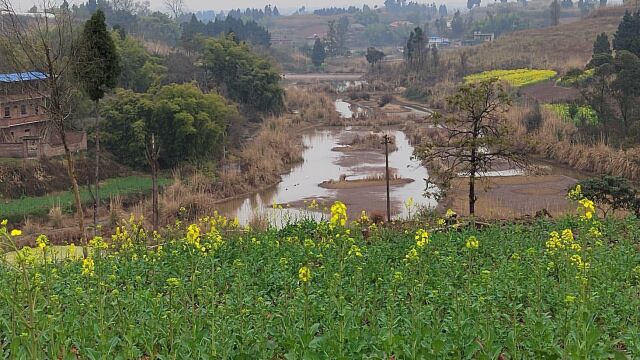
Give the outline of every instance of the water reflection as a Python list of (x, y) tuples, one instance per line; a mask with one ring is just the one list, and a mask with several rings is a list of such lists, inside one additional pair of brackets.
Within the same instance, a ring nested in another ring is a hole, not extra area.
[[(316, 129), (303, 134), (304, 152), (304, 162), (294, 168), (284, 176), (279, 184), (271, 188), (246, 197), (232, 200), (220, 204), (219, 212), (231, 217), (237, 217), (240, 222), (246, 224), (256, 217), (267, 218), (273, 224), (278, 225), (303, 216), (308, 216), (320, 219), (323, 215), (321, 211), (309, 211), (304, 204), (314, 200), (329, 204), (336, 200), (341, 200), (348, 205), (351, 217), (357, 216), (361, 210), (384, 213), (386, 206), (385, 184), (352, 189), (326, 189), (319, 186), (321, 182), (332, 179), (336, 180), (342, 175), (352, 178), (361, 178), (371, 175), (378, 175), (384, 172), (384, 156), (381, 152), (367, 151), (342, 152), (331, 150), (340, 145), (341, 139), (359, 134), (367, 134), (366, 130), (348, 129)], [(406, 217), (409, 211), (402, 205), (409, 197), (413, 198), (416, 206), (432, 207), (436, 205), (435, 201), (423, 197), (427, 170), (411, 158), (413, 149), (404, 133), (396, 130), (386, 131), (395, 137), (398, 150), (390, 154), (389, 160), (390, 166), (397, 176), (415, 180), (410, 183), (391, 186), (392, 215), (396, 217)], [(283, 204), (284, 209), (272, 209), (274, 204)]]

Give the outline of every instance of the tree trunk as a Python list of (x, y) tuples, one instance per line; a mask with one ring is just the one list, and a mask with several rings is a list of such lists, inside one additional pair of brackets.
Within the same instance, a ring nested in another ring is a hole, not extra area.
[(475, 194), (475, 177), (476, 173), (475, 169), (472, 169), (470, 173), (469, 182), (469, 213), (472, 218), (475, 216), (475, 203), (476, 199)]
[(472, 143), (470, 165), (471, 165), (469, 177), (469, 212), (471, 219), (472, 223), (474, 223), (475, 211), (475, 204), (476, 200), (475, 193), (475, 178), (477, 171), (478, 161), (477, 150), (477, 140), (479, 136), (478, 125), (479, 121), (474, 121), (473, 130), (473, 141)]
[(159, 224), (159, 216), (158, 195), (157, 172), (157, 165), (155, 161), (152, 168), (152, 203), (153, 211), (152, 209), (153, 215), (152, 213), (153, 219), (153, 231), (157, 231)]
[(73, 158), (67, 142), (65, 131), (63, 127), (60, 131), (60, 135), (64, 148), (67, 165), (68, 174), (71, 181), (75, 204), (78, 224), (81, 236), (81, 244), (83, 247), (83, 254), (85, 258), (88, 256), (88, 252), (84, 224), (84, 215), (77, 178), (75, 170), (75, 166)]
[(99, 113), (98, 108), (99, 104), (99, 100), (95, 100), (95, 114), (96, 118), (95, 137), (95, 188), (95, 194), (93, 207), (94, 209), (93, 220), (94, 232), (94, 236), (97, 236), (97, 216), (98, 210), (100, 206), (100, 194), (99, 190), (100, 186), (99, 181), (99, 165), (100, 157), (99, 122)]

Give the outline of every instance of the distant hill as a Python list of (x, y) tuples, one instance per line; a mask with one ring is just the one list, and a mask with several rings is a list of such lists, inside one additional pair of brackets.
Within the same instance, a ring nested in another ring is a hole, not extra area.
[(456, 49), (454, 54), (450, 54), (457, 58), (458, 54), (464, 50), (469, 57), (467, 63), (470, 70), (479, 71), (498, 69), (535, 68), (556, 70), (562, 73), (571, 68), (584, 66), (591, 58), (593, 43), (597, 34), (604, 32), (610, 35), (616, 31), (621, 18), (626, 10), (634, 10), (630, 7), (620, 6), (609, 6), (592, 13), (585, 18), (551, 27), (519, 31), (500, 37), (493, 42), (467, 48)]

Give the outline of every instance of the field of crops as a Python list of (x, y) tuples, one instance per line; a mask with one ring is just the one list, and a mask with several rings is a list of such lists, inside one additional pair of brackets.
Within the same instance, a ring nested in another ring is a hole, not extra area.
[[(372, 225), (366, 217), (347, 223), (343, 205), (335, 205), (329, 222), (304, 221), (278, 229), (255, 232), (219, 217), (207, 218), (191, 225), (179, 221), (159, 234), (149, 234), (132, 219), (107, 241), (93, 239), (91, 256), (83, 261), (72, 248), (70, 257), (51, 258), (46, 238), (39, 238), (33, 249), (20, 251), (0, 266), (0, 358), (103, 358), (144, 359), (169, 358), (194, 359), (216, 358), (269, 359), (589, 359), (636, 359), (640, 357), (640, 223), (636, 218), (597, 221), (590, 202), (582, 202), (580, 215), (555, 222), (542, 221), (529, 225), (494, 226), (483, 230), (438, 231), (432, 228), (442, 226), (442, 219), (433, 224), (412, 222), (387, 228)], [(7, 244), (21, 233), (3, 226), (0, 235)]]
[(475, 74), (469, 75), (464, 78), (466, 82), (474, 82), (486, 80), (493, 78), (497, 78), (508, 83), (510, 85), (514, 87), (521, 87), (531, 85), (551, 79), (557, 75), (556, 71), (550, 70), (526, 69), (518, 69), (514, 70), (493, 70)]
[(559, 115), (564, 120), (578, 125), (596, 125), (600, 122), (598, 116), (595, 110), (590, 105), (577, 105), (562, 103), (557, 104), (545, 104), (544, 107), (549, 109)]
[[(15, 199), (0, 203), (0, 215), (4, 218), (12, 219), (18, 221), (22, 220), (27, 216), (35, 216), (44, 217), (53, 206), (61, 206), (65, 212), (71, 212), (74, 203), (72, 191), (66, 191), (58, 193), (35, 197), (24, 197), (19, 199)], [(127, 196), (134, 194), (140, 194), (150, 193), (152, 185), (152, 179), (147, 176), (127, 176), (129, 177), (114, 178), (105, 180), (101, 185), (100, 194), (101, 199), (108, 200), (110, 196), (116, 195)], [(87, 188), (81, 188), (81, 199), (85, 204), (93, 200)], [(163, 178), (158, 181), (161, 186), (170, 183), (170, 179)]]

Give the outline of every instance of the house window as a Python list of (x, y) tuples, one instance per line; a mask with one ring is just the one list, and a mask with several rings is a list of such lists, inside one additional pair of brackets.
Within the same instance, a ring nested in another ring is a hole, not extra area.
[(30, 129), (25, 129), (25, 134), (27, 137), (30, 133)]
[(24, 104), (20, 106), (20, 111), (21, 115), (25, 115), (27, 114), (27, 110), (26, 105), (24, 105)]
[(38, 113), (39, 115), (39, 108), (37, 104), (35, 105), (34, 106), (36, 116)]
[(6, 106), (5, 108), (4, 106), (4, 117), (6, 118), (10, 117), (10, 107)]

